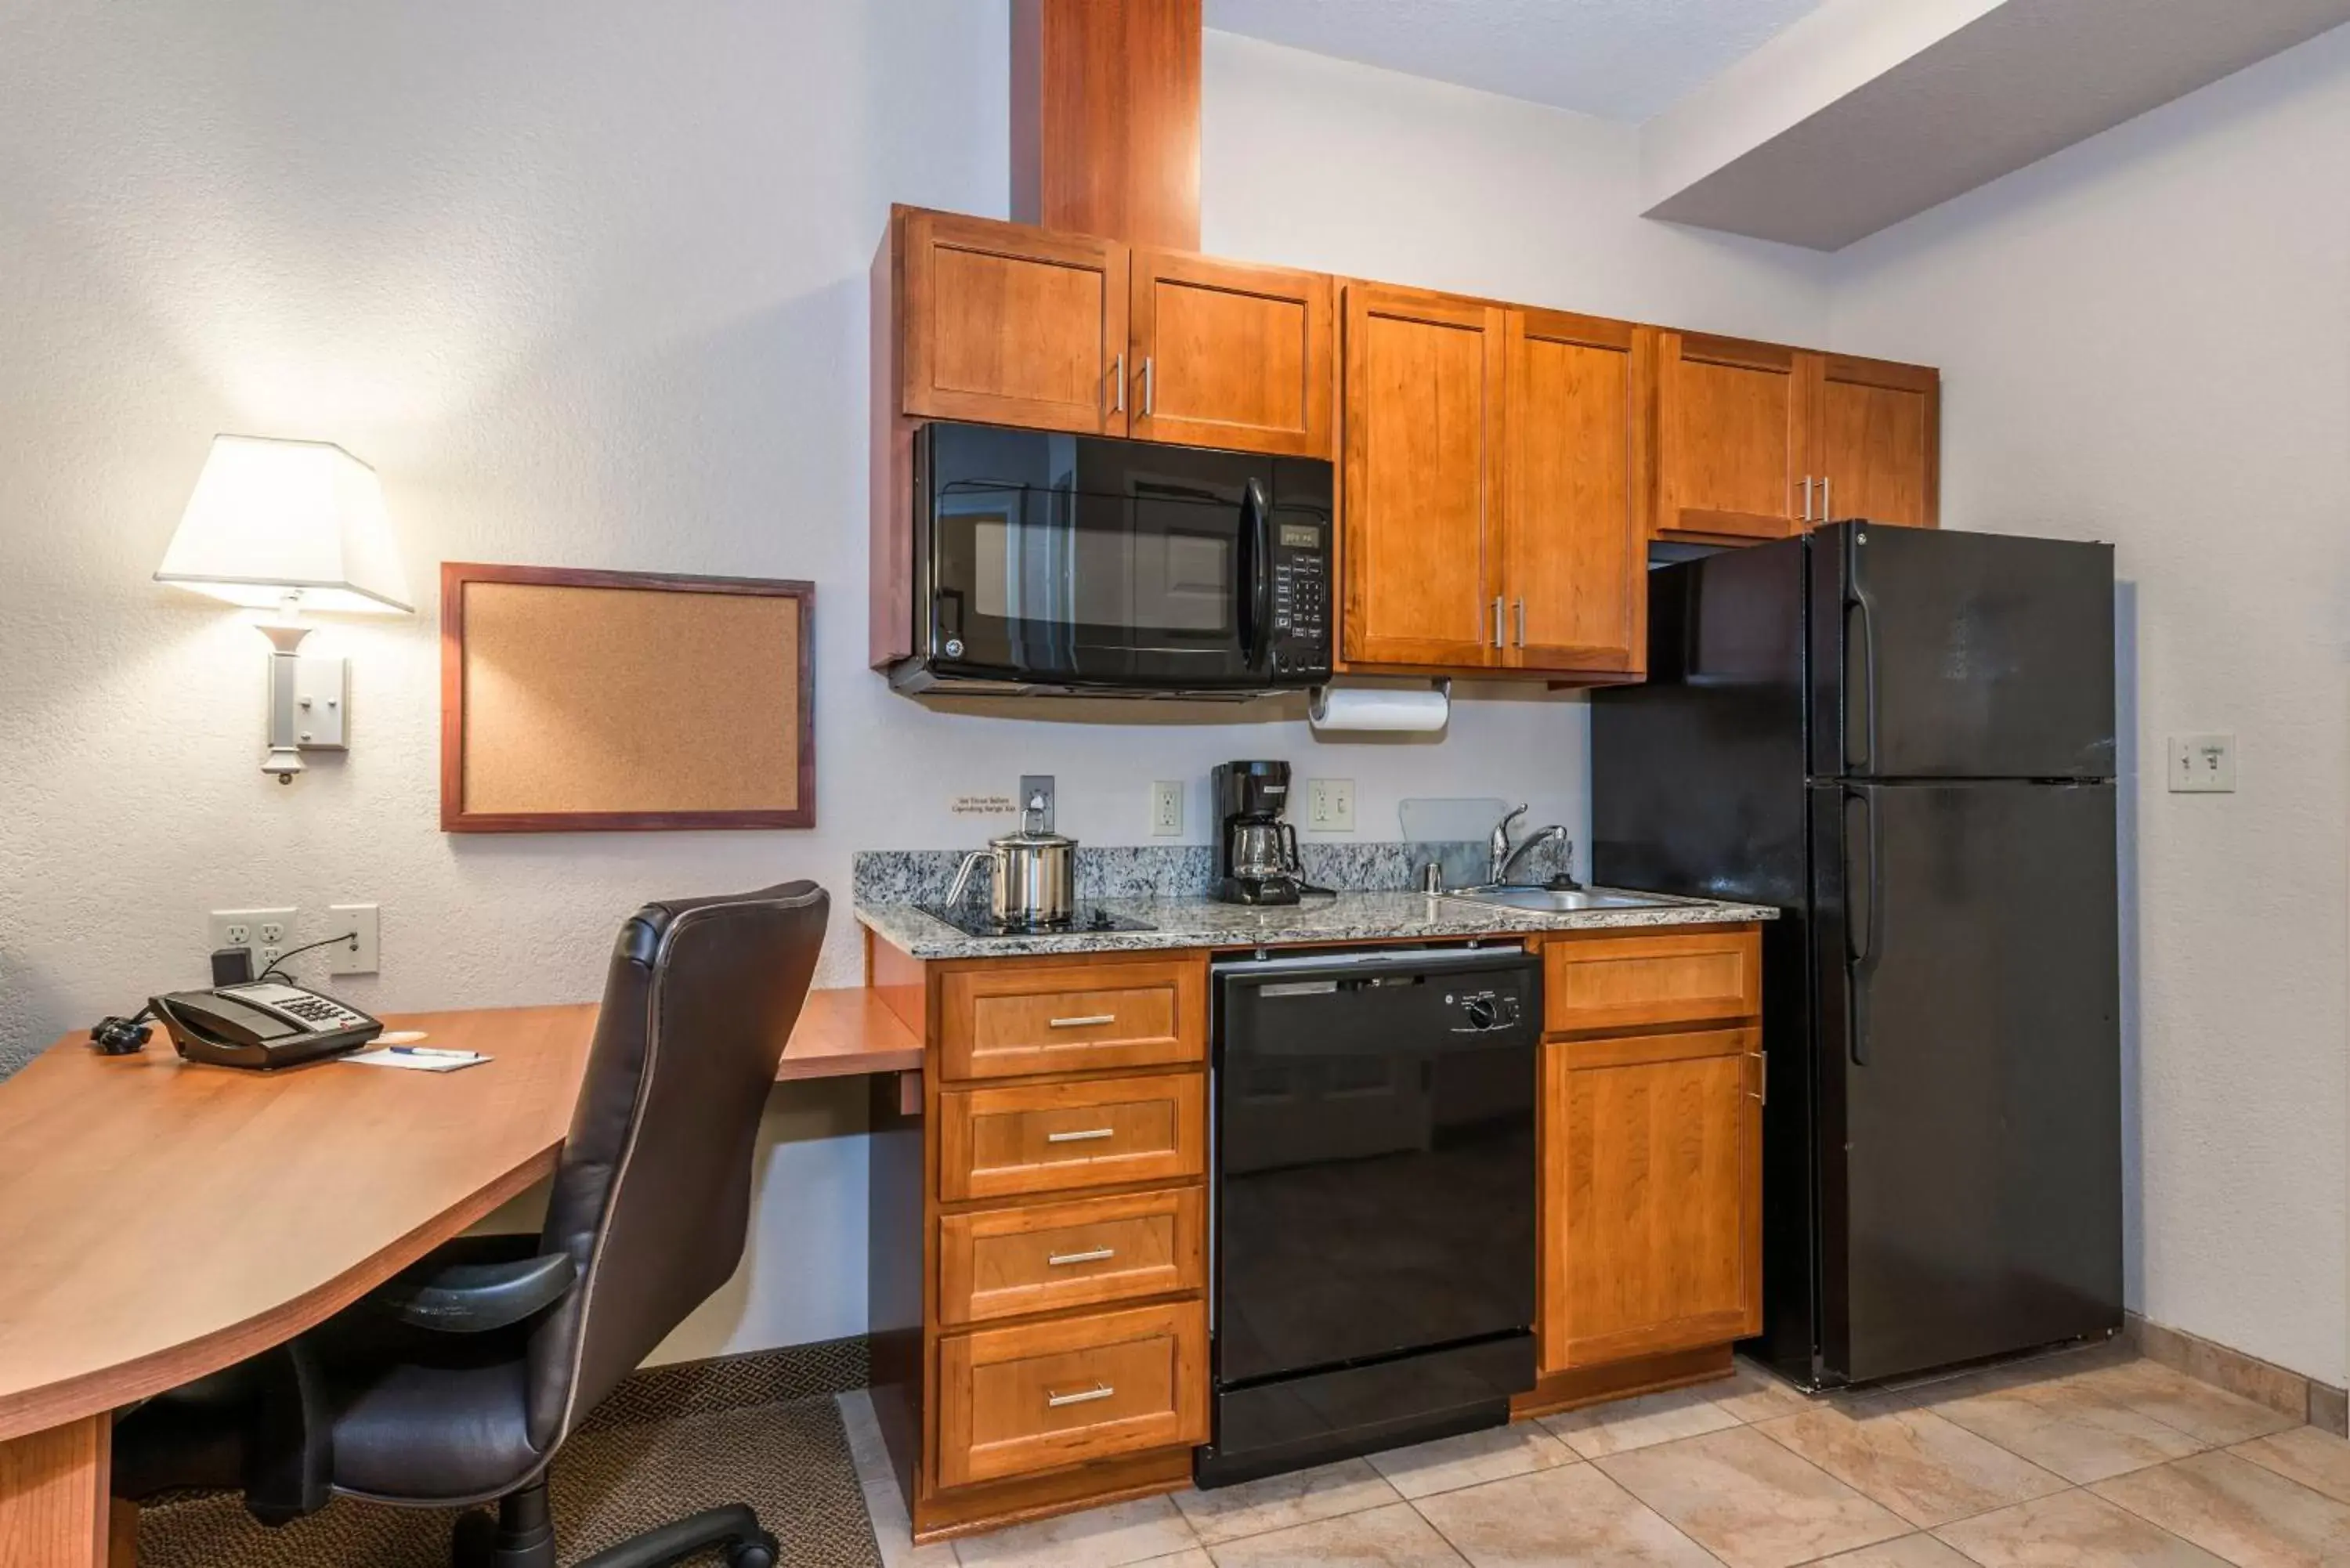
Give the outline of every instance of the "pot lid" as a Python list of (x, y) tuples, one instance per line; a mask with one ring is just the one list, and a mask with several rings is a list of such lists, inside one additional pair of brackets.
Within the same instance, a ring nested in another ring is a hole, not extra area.
[(1075, 849), (1077, 840), (1049, 831), (1031, 831), (1024, 829), (993, 837), (988, 841), (991, 848), (1004, 849), (1066, 847)]

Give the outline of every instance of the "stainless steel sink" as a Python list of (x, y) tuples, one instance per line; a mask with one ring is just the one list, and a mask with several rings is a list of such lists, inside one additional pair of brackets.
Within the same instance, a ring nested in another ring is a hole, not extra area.
[(1556, 889), (1541, 887), (1498, 886), (1446, 891), (1441, 897), (1466, 902), (1537, 913), (1566, 913), (1587, 910), (1666, 908), (1680, 901), (1675, 898), (1595, 888)]

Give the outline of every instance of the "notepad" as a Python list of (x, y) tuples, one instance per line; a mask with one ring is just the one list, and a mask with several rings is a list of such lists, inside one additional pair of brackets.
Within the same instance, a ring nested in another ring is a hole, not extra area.
[(339, 1059), (347, 1063), (445, 1074), (488, 1062), (493, 1058), (481, 1053), (460, 1055), (437, 1054), (429, 1055), (400, 1052), (388, 1047), (359, 1053)]

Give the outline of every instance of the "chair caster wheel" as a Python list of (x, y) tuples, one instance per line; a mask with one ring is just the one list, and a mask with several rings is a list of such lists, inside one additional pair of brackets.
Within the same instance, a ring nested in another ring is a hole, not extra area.
[(771, 1534), (763, 1532), (755, 1537), (730, 1547), (726, 1558), (728, 1568), (776, 1568), (779, 1559), (779, 1542)]

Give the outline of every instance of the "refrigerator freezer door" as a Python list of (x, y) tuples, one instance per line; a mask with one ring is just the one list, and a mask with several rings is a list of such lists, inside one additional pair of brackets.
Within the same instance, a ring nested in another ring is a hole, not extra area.
[(1814, 785), (1815, 1025), (1820, 1097), (1821, 1370), (1830, 1381), (1870, 1381), (2114, 1329), (2122, 1317), (2116, 805), (2113, 785), (1994, 783)]
[(2105, 545), (1847, 523), (1819, 530), (1811, 537), (1811, 772), (1814, 777), (2067, 779), (2111, 777), (2116, 759), (2113, 549)]

